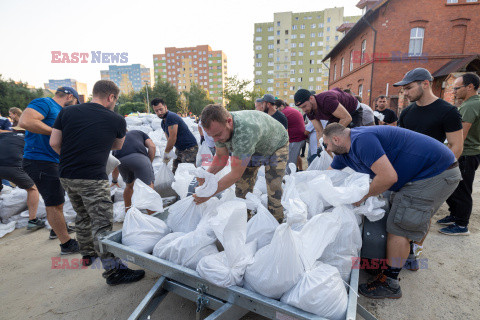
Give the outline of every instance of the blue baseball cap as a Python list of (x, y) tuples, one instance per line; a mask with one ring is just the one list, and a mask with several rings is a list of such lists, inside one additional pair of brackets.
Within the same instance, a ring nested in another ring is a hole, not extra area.
[(72, 94), (77, 100), (78, 105), (80, 102), (79, 96), (76, 90), (70, 87), (64, 86), (66, 87), (60, 87), (55, 91), (60, 92), (62, 92), (68, 94)]

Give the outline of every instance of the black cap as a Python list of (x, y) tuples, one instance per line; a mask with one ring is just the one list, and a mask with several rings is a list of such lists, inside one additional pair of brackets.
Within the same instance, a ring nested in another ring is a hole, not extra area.
[(428, 70), (424, 68), (416, 68), (406, 73), (402, 81), (393, 84), (394, 87), (403, 86), (416, 81), (425, 81), (423, 80), (433, 81), (433, 77), (432, 76)]
[(256, 103), (257, 102), (267, 102), (273, 104), (275, 104), (275, 100), (276, 100), (274, 96), (270, 94), (265, 94), (261, 99), (257, 99)]
[(295, 93), (294, 97), (294, 101), (296, 106), (299, 106), (308, 100), (309, 100), (310, 96), (312, 96), (312, 93), (309, 91), (305, 89), (300, 89)]

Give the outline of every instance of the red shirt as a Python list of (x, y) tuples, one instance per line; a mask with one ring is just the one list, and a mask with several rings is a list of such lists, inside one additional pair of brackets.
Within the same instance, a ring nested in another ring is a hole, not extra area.
[(305, 132), (305, 125), (302, 114), (296, 109), (288, 106), (282, 110), (283, 114), (287, 117), (288, 123), (288, 128), (289, 142), (298, 142), (302, 141), (306, 139), (304, 132)]
[(310, 120), (327, 120), (331, 123), (340, 121), (333, 114), (337, 108), (340, 102), (344, 106), (347, 111), (351, 114), (357, 109), (358, 102), (356, 98), (349, 94), (344, 92), (338, 88), (333, 89), (314, 95), (317, 102), (317, 110), (312, 110), (312, 112), (308, 113), (307, 116)]

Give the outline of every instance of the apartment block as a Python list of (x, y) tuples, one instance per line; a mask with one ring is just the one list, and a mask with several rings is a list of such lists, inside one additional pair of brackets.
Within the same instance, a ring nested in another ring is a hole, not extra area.
[(100, 71), (102, 80), (111, 80), (117, 84), (120, 89), (121, 93), (126, 94), (133, 92), (137, 92), (147, 85), (153, 86), (153, 74), (151, 69), (147, 68), (143, 65), (139, 64), (133, 64), (131, 65), (109, 65), (109, 69)]
[(50, 79), (49, 78), (48, 83), (44, 83), (45, 90), (46, 89), (52, 91), (50, 92), (54, 92), (58, 89), (57, 88), (66, 86), (71, 87), (77, 91), (79, 95), (80, 100), (81, 100), (83, 99), (84, 100), (79, 102), (82, 103), (86, 101), (87, 99), (88, 94), (87, 89), (87, 84), (85, 83), (78, 82), (77, 80), (73, 79), (68, 79), (56, 80)]
[(215, 51), (208, 45), (200, 45), (193, 47), (186, 47), (182, 48), (170, 47), (165, 48), (165, 54), (153, 54), (154, 71), (155, 81), (167, 81), (175, 85), (179, 92), (189, 91), (192, 84), (196, 83), (208, 92), (211, 99), (217, 103), (224, 104), (223, 97), (223, 91), (225, 86), (227, 74), (227, 58), (225, 53), (220, 50)]
[(273, 22), (255, 23), (254, 28), (253, 48), (254, 52), (254, 76), (255, 86), (260, 87), (269, 93), (293, 103), (293, 95), (298, 89), (302, 88), (319, 92), (328, 89), (329, 66), (321, 62), (323, 58), (340, 40), (344, 36), (342, 32), (337, 31), (337, 27), (347, 22), (356, 22), (361, 16), (345, 17), (343, 7), (326, 9), (322, 11), (296, 13), (288, 12), (274, 13)]

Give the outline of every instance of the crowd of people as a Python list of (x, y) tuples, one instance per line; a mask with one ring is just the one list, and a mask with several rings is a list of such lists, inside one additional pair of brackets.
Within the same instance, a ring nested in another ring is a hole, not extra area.
[[(369, 174), (372, 179), (368, 194), (354, 205), (359, 206), (369, 197), (390, 192), (391, 207), (387, 220), (387, 267), (370, 282), (360, 285), (359, 293), (371, 298), (400, 298), (402, 294), (397, 278), (402, 269), (419, 270), (414, 261), (422, 251), (432, 218), (445, 200), (451, 214), (436, 222), (445, 226), (440, 232), (447, 235), (469, 235), (468, 226), (472, 208), (472, 189), (475, 172), (480, 163), (480, 119), (479, 76), (467, 72), (455, 80), (455, 98), (464, 101), (458, 108), (435, 96), (432, 90), (433, 76), (424, 68), (410, 70), (396, 86), (401, 88), (411, 104), (398, 115), (388, 107), (388, 96), (376, 97), (373, 109), (347, 90), (336, 88), (316, 94), (305, 89), (297, 90), (292, 105), (267, 93), (255, 101), (255, 110), (230, 112), (223, 106), (216, 104), (205, 106), (199, 118), (200, 143), (205, 143), (214, 155), (207, 171), (214, 174), (220, 172), (230, 160), (231, 171), (218, 181), (217, 194), (235, 184), (236, 197), (243, 198), (254, 188), (260, 166), (264, 166), (268, 197), (268, 209), (280, 223), (284, 221), (284, 209), (281, 204), (283, 177), (291, 173), (289, 164), (294, 164), (298, 170), (304, 170), (303, 157), (308, 146), (306, 159), (309, 164), (324, 151), (334, 157), (330, 169), (340, 170), (348, 167), (357, 172)], [(50, 238), (60, 240), (60, 254), (81, 253), (84, 266), (91, 265), (98, 256), (104, 263), (106, 282), (111, 285), (139, 281), (144, 275), (144, 271), (129, 269), (114, 255), (99, 251), (99, 238), (112, 230), (113, 210), (110, 188), (117, 183), (120, 174), (126, 185), (124, 193), (125, 211), (130, 207), (134, 183), (137, 178), (153, 189), (155, 179), (152, 165), (157, 149), (149, 135), (137, 130), (128, 131), (125, 119), (114, 111), (120, 91), (113, 81), (101, 80), (94, 85), (92, 102), (79, 104), (78, 92), (69, 87), (58, 88), (53, 98), (34, 99), (23, 111), (16, 108), (10, 109), (9, 118), (0, 118), (0, 143), (4, 152), (0, 153), (0, 178), (26, 190), (29, 215), (27, 230), (36, 230), (45, 227), (45, 222), (35, 217), (40, 195), (45, 203), (48, 221), (51, 227)], [(161, 122), (167, 141), (162, 160), (167, 164), (173, 159), (172, 172), (176, 171), (180, 163), (195, 163), (199, 149), (198, 142), (180, 115), (168, 110), (165, 100), (158, 96), (149, 103)], [(75, 227), (66, 224), (63, 213), (66, 192), (76, 213)], [(105, 170), (111, 151), (121, 164), (113, 171), (111, 182)], [(210, 198), (194, 195), (195, 203), (202, 204)], [(71, 232), (76, 232), (76, 240), (70, 237)], [(199, 178), (197, 182), (201, 185), (205, 182)]]

